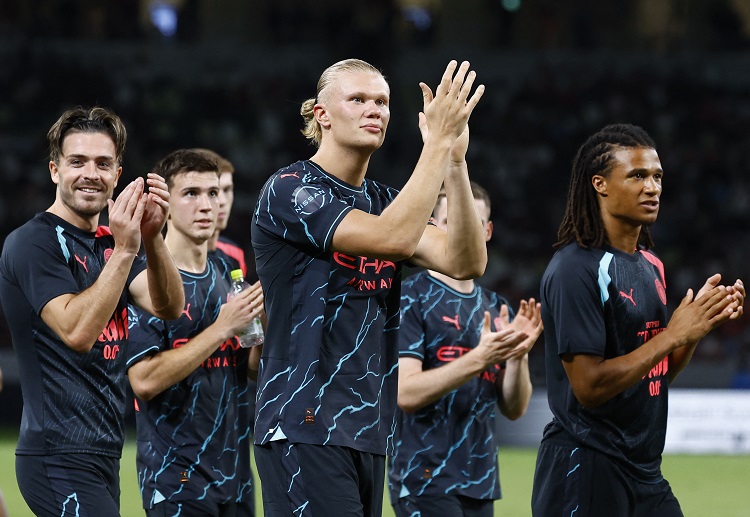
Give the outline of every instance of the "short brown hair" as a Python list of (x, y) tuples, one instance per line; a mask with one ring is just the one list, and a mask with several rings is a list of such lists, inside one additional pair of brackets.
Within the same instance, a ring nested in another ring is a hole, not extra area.
[(190, 172), (201, 172), (214, 173), (219, 177), (219, 171), (217, 162), (206, 155), (193, 149), (180, 149), (172, 152), (160, 160), (154, 168), (153, 172), (163, 177), (170, 189), (173, 185), (173, 177), (179, 174)]
[(62, 154), (62, 147), (65, 137), (71, 132), (94, 133), (104, 133), (111, 138), (115, 146), (115, 158), (117, 165), (121, 165), (125, 149), (127, 134), (125, 127), (120, 118), (110, 109), (103, 107), (82, 108), (81, 106), (65, 111), (49, 130), (47, 136), (49, 143), (49, 159), (57, 164)]
[(189, 150), (202, 154), (208, 158), (211, 159), (217, 163), (219, 174), (227, 173), (234, 173), (235, 169), (233, 165), (230, 161), (214, 151), (206, 148), (193, 148)]

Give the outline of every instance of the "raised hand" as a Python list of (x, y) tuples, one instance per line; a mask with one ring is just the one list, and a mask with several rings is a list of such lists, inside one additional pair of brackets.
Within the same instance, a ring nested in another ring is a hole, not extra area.
[(169, 207), (169, 196), (170, 196), (166, 182), (161, 176), (153, 173), (148, 173), (147, 177), (148, 193), (144, 195), (146, 202), (145, 210), (141, 222), (141, 232), (143, 240), (148, 240), (160, 235), (167, 219)]
[(141, 222), (146, 206), (146, 199), (143, 195), (144, 187), (144, 182), (142, 178), (138, 178), (125, 187), (115, 200), (108, 200), (109, 226), (115, 241), (115, 250), (121, 250), (135, 254), (140, 249), (141, 241)]
[[(710, 288), (703, 287), (699, 292), (700, 296), (694, 298), (692, 289), (688, 289), (680, 304), (674, 312), (668, 324), (667, 328), (677, 336), (677, 341), (680, 346), (693, 345), (699, 341), (709, 332), (723, 323), (738, 316), (733, 316), (741, 305), (735, 297), (734, 286), (730, 288), (721, 285)], [(744, 287), (742, 287), (742, 301), (744, 301)]]
[(479, 352), (484, 359), (487, 366), (505, 361), (517, 354), (516, 348), (523, 343), (529, 336), (526, 332), (517, 330), (506, 324), (508, 320), (508, 311), (506, 306), (502, 307), (500, 317), (501, 321), (497, 332), (492, 332), (490, 321), (490, 313), (485, 311), (483, 325), (480, 340), (475, 350)]
[[(470, 97), (476, 75), (475, 71), (469, 71), (469, 62), (465, 61), (458, 67), (457, 62), (453, 59), (448, 65), (434, 94), (430, 88), (424, 83), (419, 83), (423, 94), (423, 111), (420, 115), (420, 130), (425, 141), (431, 134), (438, 138), (449, 138), (452, 143), (464, 133), (471, 113), (481, 98), (485, 89), (484, 85), (479, 85)], [(465, 138), (468, 146), (468, 132)]]
[[(735, 302), (732, 306), (733, 312), (729, 319), (733, 320), (741, 317), (744, 311), (743, 304), (744, 306), (745, 292), (744, 283), (738, 278), (733, 285), (726, 287), (729, 293), (733, 297)], [(720, 286), (721, 274), (717, 273), (708, 278), (696, 295), (694, 299), (698, 299), (714, 288)]]
[(522, 356), (529, 353), (543, 330), (543, 326), (541, 316), (541, 304), (536, 302), (534, 298), (527, 300), (521, 300), (516, 316), (510, 326), (515, 329), (528, 334), (528, 338), (519, 345), (513, 355), (514, 358)]

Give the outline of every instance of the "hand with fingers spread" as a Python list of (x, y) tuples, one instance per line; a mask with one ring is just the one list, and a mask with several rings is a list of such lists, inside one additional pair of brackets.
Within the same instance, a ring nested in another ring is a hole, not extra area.
[(153, 173), (148, 173), (146, 183), (148, 187), (148, 192), (143, 194), (146, 198), (146, 207), (141, 222), (141, 232), (143, 240), (147, 241), (161, 235), (161, 232), (166, 222), (169, 210), (169, 193), (167, 185), (163, 177)]
[[(508, 325), (509, 327), (528, 334), (528, 338), (519, 345), (513, 355), (514, 359), (528, 354), (541, 334), (543, 327), (541, 316), (541, 303), (536, 302), (534, 298), (527, 300), (521, 300), (513, 322)], [(504, 311), (507, 319), (508, 310), (506, 306), (501, 307), (501, 319), (503, 316)]]
[[(464, 61), (459, 68), (456, 61), (450, 61), (434, 94), (430, 88), (424, 83), (420, 83), (424, 101), (423, 111), (419, 117), (419, 125), (424, 141), (430, 138), (448, 138), (452, 145), (466, 130), (469, 118), (475, 107), (483, 95), (485, 89), (484, 85), (479, 85), (472, 94), (472, 89), (477, 75), (473, 70), (469, 71), (470, 62)], [(468, 146), (468, 131), (464, 137), (465, 142)], [(456, 153), (460, 154), (462, 144), (457, 147)]]
[(138, 178), (125, 187), (115, 200), (108, 200), (109, 212), (109, 227), (115, 240), (115, 251), (121, 250), (135, 254), (140, 249), (141, 241), (141, 224), (147, 201), (144, 195), (144, 182), (142, 178)]

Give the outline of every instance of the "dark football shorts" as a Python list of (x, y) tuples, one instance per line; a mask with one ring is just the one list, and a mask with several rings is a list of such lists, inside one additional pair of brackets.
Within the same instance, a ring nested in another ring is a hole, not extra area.
[(636, 480), (625, 472), (619, 464), (602, 454), (589, 449), (579, 448), (544, 441), (540, 447), (537, 459), (532, 496), (532, 512), (535, 517), (567, 516), (586, 517), (682, 517), (683, 513), (667, 481), (663, 479), (654, 483), (645, 483)]
[(285, 440), (254, 446), (256, 465), (261, 482), (264, 516), (269, 517), (331, 517), (379, 517), (382, 512), (385, 466), (385, 456), (357, 451), (346, 447), (303, 444), (292, 444)]
[(119, 517), (120, 488), (119, 483), (119, 459), (95, 454), (58, 454), (49, 456), (16, 455), (16, 475), (20, 491), (29, 507), (36, 516), (64, 517)]

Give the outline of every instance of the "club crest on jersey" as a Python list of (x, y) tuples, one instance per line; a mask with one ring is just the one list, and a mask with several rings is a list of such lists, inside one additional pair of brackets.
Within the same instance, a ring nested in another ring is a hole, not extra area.
[(108, 262), (111, 257), (113, 253), (113, 249), (111, 248), (107, 248), (106, 250), (105, 248), (103, 255), (105, 263)]
[(659, 278), (655, 279), (655, 286), (659, 297), (663, 305), (667, 304), (666, 292), (664, 287)]
[(319, 187), (312, 185), (299, 185), (294, 191), (292, 195), (293, 206), (295, 213), (303, 215), (309, 215), (313, 213), (324, 206), (326, 202), (326, 192)]

